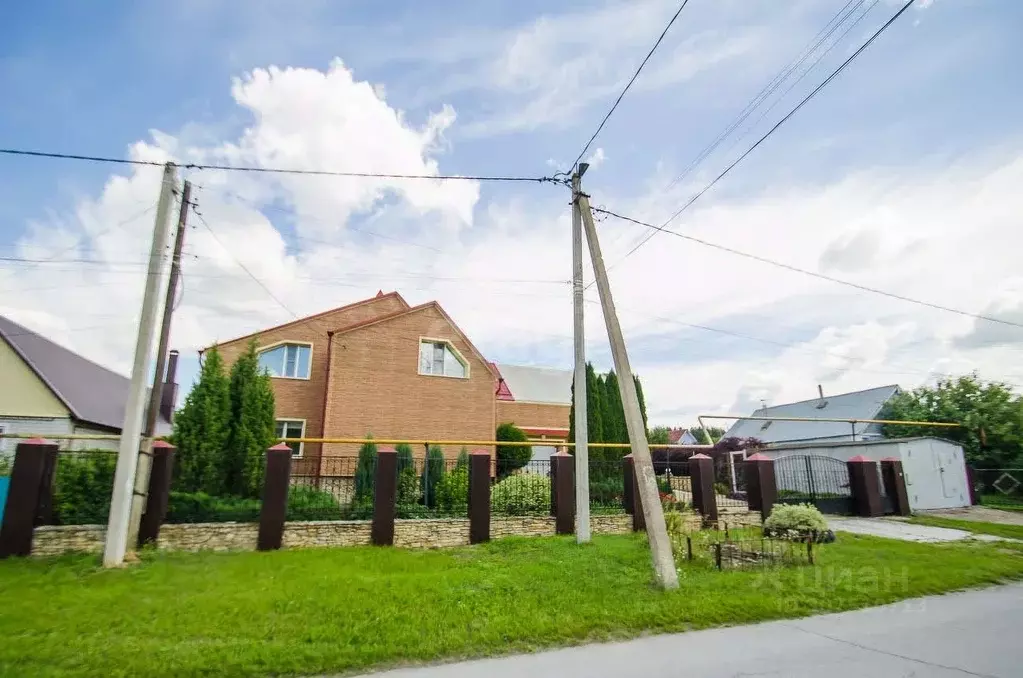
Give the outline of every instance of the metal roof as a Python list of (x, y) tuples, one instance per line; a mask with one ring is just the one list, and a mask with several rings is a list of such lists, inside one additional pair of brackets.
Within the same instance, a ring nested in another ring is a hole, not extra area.
[(789, 450), (794, 450), (816, 448), (830, 448), (850, 446), (867, 446), (906, 443), (923, 440), (937, 441), (952, 445), (961, 447), (961, 443), (937, 436), (914, 436), (899, 438), (883, 438), (853, 441), (847, 440), (826, 440), (795, 443), (782, 443), (757, 451), (773, 453)]
[[(104, 428), (120, 430), (123, 423), (125, 406), (130, 383), (129, 379), (95, 363), (0, 315), (0, 334), (14, 350), (67, 408), (75, 419)], [(169, 423), (161, 415), (158, 419), (158, 427), (169, 427)]]
[(516, 401), (522, 401), (571, 405), (572, 370), (500, 364), (496, 366)]
[[(866, 390), (830, 396), (758, 409), (750, 416), (763, 417), (778, 416), (812, 418), (820, 417), (850, 419), (875, 419), (886, 402), (900, 390), (897, 385), (887, 385)], [(851, 424), (843, 422), (823, 422), (761, 421), (739, 420), (725, 433), (727, 437), (753, 437), (768, 443), (835, 438), (849, 436), (854, 432)], [(855, 433), (860, 436), (872, 425), (858, 422), (855, 426)]]

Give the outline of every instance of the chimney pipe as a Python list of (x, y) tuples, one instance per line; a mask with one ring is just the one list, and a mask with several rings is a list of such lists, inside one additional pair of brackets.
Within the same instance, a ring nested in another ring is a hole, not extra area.
[(821, 384), (818, 384), (818, 387), (819, 397), (822, 401), (824, 398), (823, 390)]
[(165, 380), (162, 388), (159, 412), (162, 418), (167, 422), (172, 423), (176, 399), (177, 386), (176, 379), (176, 371), (179, 355), (179, 351), (173, 349), (169, 351), (167, 369)]

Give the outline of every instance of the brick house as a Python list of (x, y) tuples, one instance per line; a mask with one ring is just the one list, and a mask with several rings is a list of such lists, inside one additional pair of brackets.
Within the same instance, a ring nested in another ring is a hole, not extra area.
[[(551, 440), (553, 446), (567, 437), (570, 405), (570, 371), (497, 365), (487, 360), (436, 301), (411, 307), (397, 292), (379, 293), (374, 297), (244, 336), (217, 345), (229, 367), (255, 338), (261, 366), (270, 372), (276, 398), (277, 433), (283, 437), (362, 438), (371, 433), (376, 439), (453, 440), (492, 440), (498, 423), (512, 420), (534, 438)], [(319, 474), (327, 458), (357, 455), (358, 445), (306, 443), (294, 445), (298, 473)], [(454, 459), (462, 446), (444, 446), (445, 455)], [(517, 381), (528, 397), (520, 397), (513, 390)], [(502, 369), (514, 377), (510, 383), (502, 377)], [(414, 449), (416, 457), (424, 455), (424, 449)]]

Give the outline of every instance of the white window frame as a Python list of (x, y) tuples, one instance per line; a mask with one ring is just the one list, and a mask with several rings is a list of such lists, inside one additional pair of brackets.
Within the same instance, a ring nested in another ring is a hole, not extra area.
[[(304, 377), (300, 376), (284, 376), (269, 374), (272, 379), (283, 379), (309, 381), (311, 379), (313, 359), (313, 345), (311, 342), (288, 340), (285, 340), (262, 346), (257, 349), (257, 357), (263, 353), (273, 350), (281, 346), (287, 346), (291, 345), (308, 347), (309, 351), (309, 375)], [(281, 371), (283, 373), (287, 358), (285, 349), (285, 356), (282, 360)]]
[[(300, 423), (301, 425), (301, 433), (299, 437), (305, 437), (306, 427), (306, 419), (283, 417), (285, 418), (275, 418), (275, 437), (276, 433), (277, 425), (281, 423), (289, 424)], [(304, 455), (304, 443), (299, 443), (298, 454), (293, 453), (292, 458), (295, 459), (301, 459)]]
[[(420, 336), (419, 341), (416, 346), (417, 350), (416, 359), (418, 373), (422, 376), (466, 380), (470, 378), (470, 364), (456, 347), (451, 340), (436, 337)], [(456, 359), (464, 368), (464, 376), (428, 373), (422, 371), (422, 363), (420, 358), (423, 343), (438, 344), (443, 344), (450, 349)]]

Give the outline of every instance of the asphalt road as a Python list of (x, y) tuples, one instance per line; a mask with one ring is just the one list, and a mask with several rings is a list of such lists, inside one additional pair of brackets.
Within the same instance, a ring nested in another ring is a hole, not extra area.
[(527, 655), (378, 673), (375, 678), (616, 678), (645, 677), (724, 678), (762, 676), (785, 678), (886, 678), (890, 677), (947, 678), (966, 676), (1017, 678), (1023, 675), (1023, 584), (1018, 584), (912, 600), (888, 606), (782, 622), (649, 637), (626, 642), (592, 645)]

